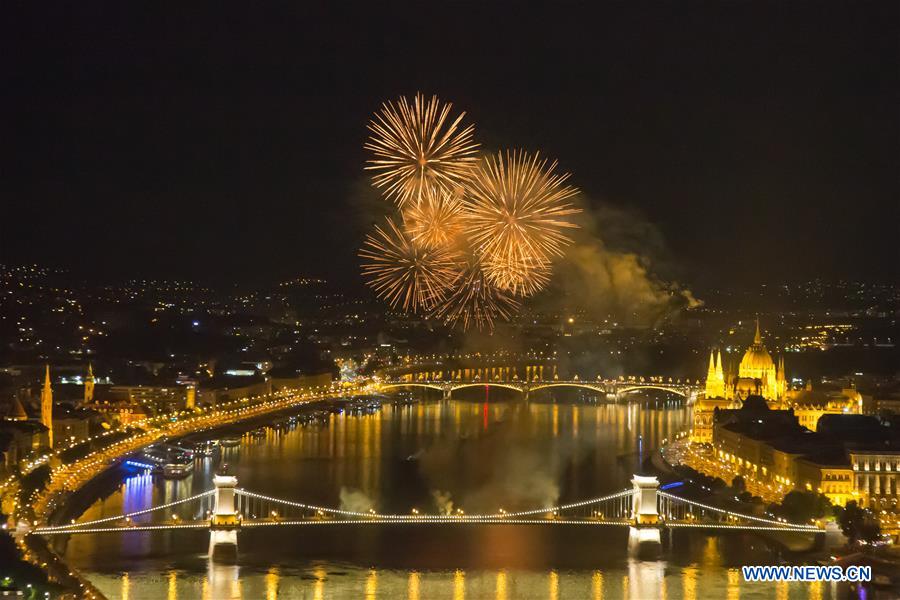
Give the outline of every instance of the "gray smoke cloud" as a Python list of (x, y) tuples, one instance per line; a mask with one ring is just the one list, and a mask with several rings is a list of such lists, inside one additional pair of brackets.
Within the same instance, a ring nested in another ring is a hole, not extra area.
[(549, 507), (557, 504), (560, 496), (561, 469), (575, 453), (589, 450), (595, 442), (587, 439), (545, 440), (533, 438), (534, 423), (526, 405), (515, 403), (507, 406), (505, 415), (497, 422), (492, 422), (487, 432), (475, 430), (463, 433), (461, 438), (442, 438), (425, 451), (419, 461), (420, 473), (429, 486), (438, 511), (446, 513), (460, 507), (467, 513), (495, 513), (501, 508), (509, 511)]
[(438, 514), (447, 515), (452, 515), (454, 508), (454, 506), (451, 493), (438, 490), (432, 490), (431, 492)]
[(579, 311), (595, 319), (607, 319), (630, 326), (655, 326), (682, 310), (703, 305), (688, 289), (666, 275), (675, 270), (669, 262), (666, 246), (657, 228), (636, 214), (594, 201), (579, 218), (580, 229), (573, 235), (574, 243), (567, 249), (566, 256), (555, 265), (553, 282), (550, 288), (535, 300), (544, 309)]
[(495, 512), (501, 508), (508, 510), (548, 507), (556, 504), (559, 498), (560, 490), (557, 482), (559, 475), (556, 466), (557, 460), (522, 443), (515, 443), (499, 455), (494, 457), (494, 474), (492, 478), (474, 491), (466, 495), (463, 502), (468, 510), (478, 512)]
[(366, 512), (375, 507), (371, 498), (359, 489), (343, 487), (342, 485), (340, 492), (340, 508), (343, 510), (358, 512)]

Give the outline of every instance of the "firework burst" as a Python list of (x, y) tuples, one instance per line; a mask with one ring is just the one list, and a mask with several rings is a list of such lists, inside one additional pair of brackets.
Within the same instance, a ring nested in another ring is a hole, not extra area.
[(496, 256), (487, 255), (482, 258), (482, 267), (485, 271), (486, 279), (494, 286), (520, 297), (532, 296), (541, 290), (549, 283), (552, 272), (550, 263), (534, 257), (514, 261)]
[(421, 197), (415, 202), (411, 202), (401, 211), (406, 230), (415, 243), (426, 248), (450, 247), (455, 246), (462, 232), (462, 205), (459, 194), (429, 186), (424, 189)]
[(373, 288), (378, 296), (387, 301), (391, 307), (414, 313), (430, 311), (443, 300), (449, 287), (457, 276), (457, 258), (447, 247), (425, 248), (416, 243), (388, 217), (384, 228), (376, 226), (374, 233), (368, 235), (358, 255), (362, 258), (362, 272), (369, 286)]
[(364, 147), (373, 153), (374, 158), (369, 160), (366, 169), (374, 171), (373, 184), (383, 190), (385, 197), (392, 200), (400, 207), (419, 199), (425, 186), (432, 186), (452, 193), (466, 183), (477, 164), (476, 153), (479, 145), (473, 141), (474, 125), (460, 126), (465, 112), (450, 120), (452, 104), (440, 102), (436, 96), (427, 101), (422, 94), (417, 94), (411, 104), (403, 96), (395, 103), (387, 102), (368, 124), (370, 136)]
[(472, 256), (464, 261), (443, 302), (436, 306), (432, 314), (452, 326), (460, 323), (464, 331), (474, 326), (481, 330), (493, 331), (495, 319), (501, 318), (507, 321), (519, 306), (519, 302), (509, 293), (497, 288), (487, 281), (484, 270), (476, 257)]
[(549, 278), (551, 259), (563, 256), (563, 249), (572, 241), (563, 231), (577, 226), (568, 219), (579, 211), (568, 200), (577, 194), (577, 189), (566, 184), (569, 174), (555, 175), (556, 162), (549, 163), (538, 154), (530, 155), (522, 150), (486, 157), (467, 185), (467, 193), (463, 200), (465, 226), (472, 244), (481, 255), (487, 280), (498, 288), (520, 295), (530, 295), (543, 287)]

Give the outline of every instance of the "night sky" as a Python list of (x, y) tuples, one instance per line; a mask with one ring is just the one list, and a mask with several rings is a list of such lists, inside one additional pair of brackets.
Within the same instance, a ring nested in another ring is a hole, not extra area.
[[(374, 199), (363, 170), (366, 121), (382, 101), (418, 91), (437, 94), (469, 113), (484, 148), (525, 147), (556, 157), (594, 207), (610, 206), (655, 226), (666, 247), (652, 241), (654, 258), (687, 281), (713, 285), (823, 277), (897, 282), (900, 187), (900, 6), (896, 2), (798, 3), (628, 3), (608, 8), (534, 8), (532, 4), (442, 3), (374, 4), (366, 12), (336, 3), (293, 2), (277, 8), (249, 2), (234, 10), (215, 4), (202, 11), (192, 3), (109, 3), (70, 3), (66, 9), (28, 3), (2, 8), (3, 137), (0, 263), (38, 262), (104, 277), (156, 277), (257, 282), (310, 274), (357, 283), (355, 250), (373, 218)], [(623, 237), (610, 231), (610, 244)], [(632, 250), (644, 243), (631, 237)]]

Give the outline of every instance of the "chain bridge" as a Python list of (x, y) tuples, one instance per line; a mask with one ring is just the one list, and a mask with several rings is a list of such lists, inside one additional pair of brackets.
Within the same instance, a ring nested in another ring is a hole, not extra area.
[(214, 489), (169, 503), (119, 515), (61, 525), (46, 525), (30, 529), (20, 526), (19, 534), (48, 536), (96, 533), (130, 533), (146, 531), (192, 529), (208, 529), (210, 533), (210, 557), (217, 561), (230, 562), (236, 560), (238, 535), (242, 529), (270, 527), (361, 526), (408, 526), (431, 527), (502, 525), (567, 526), (616, 526), (630, 528), (629, 550), (638, 550), (659, 545), (661, 530), (681, 528), (712, 530), (779, 531), (817, 534), (825, 531), (814, 525), (786, 522), (726, 510), (675, 495), (660, 486), (656, 477), (635, 475), (631, 481), (632, 487), (600, 497), (576, 502), (521, 511), (502, 511), (486, 514), (467, 514), (461, 511), (450, 514), (385, 514), (371, 510), (364, 512), (321, 506), (268, 496), (238, 487), (236, 476), (219, 474), (214, 477)]

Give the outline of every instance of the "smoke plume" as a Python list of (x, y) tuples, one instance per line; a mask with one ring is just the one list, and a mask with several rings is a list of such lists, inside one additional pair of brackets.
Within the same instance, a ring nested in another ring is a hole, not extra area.
[(451, 493), (438, 490), (432, 490), (431, 493), (436, 507), (439, 514), (446, 515), (452, 515), (454, 508), (454, 506)]
[(574, 243), (556, 266), (553, 284), (538, 300), (545, 309), (577, 311), (597, 320), (606, 319), (630, 326), (654, 326), (681, 310), (702, 305), (690, 291), (666, 276), (676, 270), (665, 260), (668, 254), (661, 236), (655, 226), (635, 214), (593, 202), (590, 208), (586, 208), (581, 220), (582, 229), (576, 234)]
[(357, 512), (366, 512), (374, 508), (374, 502), (364, 493), (360, 490), (353, 488), (341, 487), (340, 494), (340, 508), (343, 510)]
[(588, 451), (595, 441), (573, 439), (549, 441), (535, 438), (532, 433), (536, 425), (526, 405), (510, 404), (502, 418), (492, 423), (487, 432), (464, 432), (461, 438), (450, 437), (441, 439), (427, 449), (419, 461), (420, 472), (432, 491), (432, 495), (439, 510), (445, 513), (459, 507), (467, 513), (495, 513), (501, 508), (510, 511), (553, 506), (559, 499), (561, 490), (558, 483), (562, 476), (561, 469), (576, 452)]

